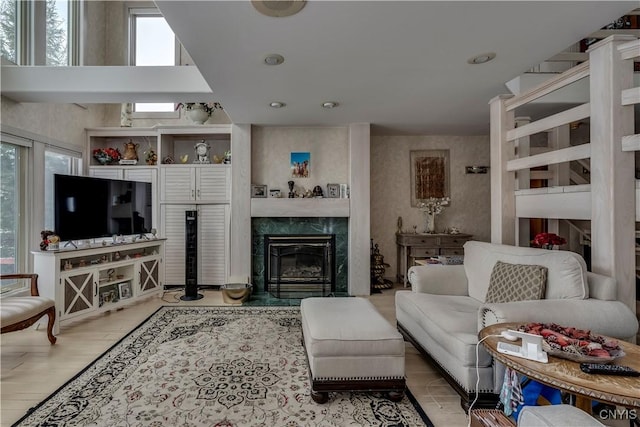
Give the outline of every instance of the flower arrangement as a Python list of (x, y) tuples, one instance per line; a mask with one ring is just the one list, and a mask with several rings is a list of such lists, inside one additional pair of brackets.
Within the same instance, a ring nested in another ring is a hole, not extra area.
[(554, 233), (538, 233), (531, 242), (531, 246), (535, 247), (548, 249), (552, 249), (554, 245), (561, 245), (566, 244), (566, 239)]
[(112, 163), (120, 160), (122, 156), (117, 148), (95, 148), (92, 153), (94, 158), (100, 163), (104, 165)]
[(447, 197), (440, 198), (430, 197), (429, 199), (425, 199), (416, 206), (425, 214), (426, 222), (425, 233), (435, 233), (435, 216), (441, 214), (445, 206), (449, 204), (451, 198)]
[(417, 207), (426, 214), (433, 215), (437, 215), (441, 213), (446, 205), (448, 205), (450, 201), (450, 197), (437, 198), (431, 197), (428, 199), (426, 199), (418, 204)]
[(176, 110), (181, 109), (188, 111), (198, 108), (203, 110), (210, 116), (216, 110), (221, 110), (223, 109), (220, 103), (214, 102), (205, 103), (199, 102), (201, 103), (178, 103), (176, 106)]

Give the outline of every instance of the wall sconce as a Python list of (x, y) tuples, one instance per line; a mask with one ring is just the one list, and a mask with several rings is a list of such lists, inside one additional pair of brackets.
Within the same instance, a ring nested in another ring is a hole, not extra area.
[(489, 166), (466, 166), (465, 170), (466, 174), (485, 174), (488, 172)]

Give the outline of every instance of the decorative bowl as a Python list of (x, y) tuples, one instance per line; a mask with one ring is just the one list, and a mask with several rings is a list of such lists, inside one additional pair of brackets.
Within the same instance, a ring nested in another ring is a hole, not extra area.
[(610, 357), (601, 357), (584, 355), (576, 352), (566, 351), (555, 349), (550, 346), (544, 339), (542, 342), (542, 347), (549, 355), (569, 360), (580, 363), (601, 363), (605, 364), (611, 362), (626, 355), (622, 349), (610, 351)]

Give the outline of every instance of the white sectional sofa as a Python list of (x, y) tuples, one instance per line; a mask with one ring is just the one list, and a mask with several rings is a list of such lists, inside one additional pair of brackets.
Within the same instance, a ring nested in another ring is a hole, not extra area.
[[(634, 337), (638, 329), (638, 322), (632, 311), (624, 304), (616, 300), (616, 283), (614, 279), (586, 271), (586, 265), (582, 257), (573, 252), (509, 246), (470, 241), (464, 244), (464, 265), (431, 265), (410, 267), (408, 274), (411, 290), (397, 292), (395, 302), (396, 307), (397, 327), (404, 337), (430, 359), (461, 396), (461, 403), (465, 410), (478, 393), (478, 406), (493, 407), (497, 401), (503, 378), (503, 365), (495, 365), (490, 355), (480, 345), (478, 361), (479, 384), (476, 389), (476, 347), (478, 330), (495, 323), (512, 322), (543, 322), (571, 326), (622, 339)], [(484, 303), (492, 271), (498, 260), (506, 263), (545, 266), (547, 275), (544, 299), (496, 303)]]

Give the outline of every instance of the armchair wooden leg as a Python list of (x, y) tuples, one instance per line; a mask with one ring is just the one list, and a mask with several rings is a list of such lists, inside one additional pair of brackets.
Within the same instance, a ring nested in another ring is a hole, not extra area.
[(57, 338), (53, 335), (53, 326), (54, 328), (56, 314), (55, 313), (55, 307), (51, 307), (47, 310), (48, 320), (47, 331), (48, 339), (52, 345), (56, 343)]

